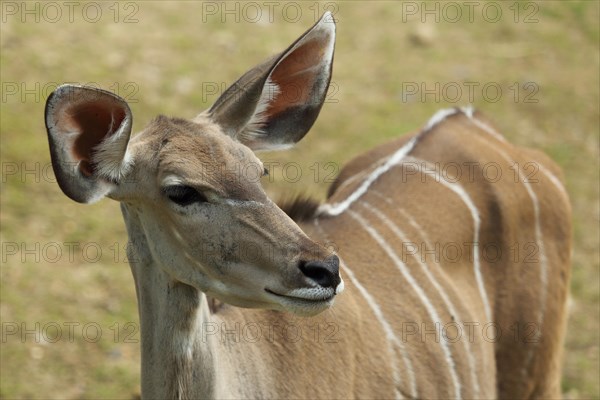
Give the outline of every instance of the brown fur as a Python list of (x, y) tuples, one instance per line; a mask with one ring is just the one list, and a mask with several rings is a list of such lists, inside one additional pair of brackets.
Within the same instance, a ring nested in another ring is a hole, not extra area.
[[(539, 201), (541, 230), (548, 262), (546, 303), (543, 323), (539, 326), (537, 316), (541, 309), (540, 264), (540, 248), (529, 247), (538, 254), (531, 257), (524, 253), (525, 248), (534, 241), (534, 219), (532, 202), (522, 182), (514, 182), (511, 167), (498, 153), (499, 148), (521, 165), (530, 162), (543, 167), (560, 178), (560, 169), (542, 153), (516, 147), (496, 139), (476, 126), (462, 113), (447, 118), (420, 141), (409, 156), (439, 164), (479, 162), (472, 180), (463, 178), (460, 182), (479, 210), (481, 218), (480, 245), (497, 248), (505, 255), (494, 262), (482, 258), (482, 273), (493, 311), (493, 322), (502, 329), (503, 336), (491, 343), (481, 342), (482, 347), (493, 345), (491, 349), (477, 356), (484, 365), (481, 370), (488, 378), (497, 382), (497, 397), (502, 398), (560, 398), (560, 365), (566, 318), (565, 306), (568, 292), (571, 226), (569, 201), (540, 171), (533, 177), (539, 181), (530, 184)], [(372, 188), (417, 219), (435, 243), (472, 241), (471, 217), (461, 202), (439, 183), (422, 183), (423, 174), (411, 175), (412, 170), (401, 165), (377, 179)], [(320, 224), (331, 240), (335, 240), (342, 256), (353, 270), (369, 269), (369, 275), (364, 275), (365, 282), (370, 282), (374, 291), (384, 282), (387, 292), (395, 285), (406, 285), (390, 267), (377, 270), (361, 261), (360, 253), (368, 254), (376, 246), (370, 238), (356, 235), (359, 227), (343, 214), (338, 217), (321, 220)], [(474, 321), (484, 322), (478, 293), (473, 278), (472, 263), (462, 259), (457, 263), (442, 263), (447, 287), (455, 294), (457, 303), (462, 299)], [(402, 138), (377, 148), (356, 158), (343, 169), (338, 180), (333, 184), (329, 199), (331, 203), (345, 199), (361, 181), (343, 186), (353, 176), (373, 169), (378, 160), (392, 153), (408, 139)], [(419, 236), (401, 215), (380, 197), (367, 192), (362, 199), (378, 207), (414, 238)], [(492, 183), (482, 177), (481, 165), (495, 163), (501, 166), (505, 179)], [(400, 294), (391, 302), (404, 309), (409, 303), (416, 314), (410, 318), (420, 319), (413, 303)], [(440, 381), (439, 372), (424, 372), (427, 381)], [(369, 217), (368, 212), (356, 204), (351, 207)], [(368, 218), (380, 229), (386, 230), (375, 218)], [(521, 252), (515, 261), (515, 244)], [(531, 349), (533, 356), (528, 362), (527, 355)], [(371, 243), (361, 249), (360, 243)], [(476, 118), (486, 121), (479, 113)], [(400, 316), (397, 323), (407, 319)]]

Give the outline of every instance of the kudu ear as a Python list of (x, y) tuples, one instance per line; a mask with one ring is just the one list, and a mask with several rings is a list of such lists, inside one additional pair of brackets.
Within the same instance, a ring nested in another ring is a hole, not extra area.
[(208, 112), (227, 134), (235, 138), (254, 150), (265, 150), (289, 147), (300, 140), (312, 126), (317, 117), (325, 99), (331, 76), (335, 36), (335, 24), (331, 14), (327, 11), (318, 22), (291, 45), (287, 50), (250, 70), (224, 92)]
[(48, 134), (52, 164), (59, 186), (66, 195), (77, 202), (86, 203), (94, 202), (109, 193), (112, 187), (122, 179), (129, 166), (129, 161), (126, 153), (132, 125), (132, 114), (125, 100), (109, 92), (94, 88), (69, 85), (62, 85), (51, 94), (46, 102), (45, 121)]

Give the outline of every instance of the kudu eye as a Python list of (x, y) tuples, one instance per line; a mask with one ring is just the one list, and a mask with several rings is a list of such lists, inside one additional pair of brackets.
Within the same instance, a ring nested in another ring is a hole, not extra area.
[(172, 185), (164, 188), (163, 191), (167, 198), (178, 205), (184, 207), (190, 205), (194, 203), (201, 203), (207, 201), (206, 197), (195, 189), (189, 186), (181, 185)]

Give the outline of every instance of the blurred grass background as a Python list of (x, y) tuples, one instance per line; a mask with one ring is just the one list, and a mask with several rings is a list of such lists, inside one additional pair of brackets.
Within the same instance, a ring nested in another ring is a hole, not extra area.
[[(223, 88), (257, 62), (285, 48), (327, 9), (335, 12), (338, 33), (332, 89), (318, 121), (306, 139), (291, 152), (264, 154), (265, 159), (282, 163), (273, 168), (268, 190), (275, 198), (288, 193), (309, 193), (323, 199), (332, 165), (340, 165), (365, 149), (422, 126), (437, 109), (470, 103), (486, 113), (512, 142), (545, 151), (564, 168), (574, 211), (574, 242), (572, 292), (562, 387), (565, 398), (582, 399), (599, 398), (599, 161), (599, 3), (595, 1), (493, 2), (493, 9), (482, 2), (471, 11), (460, 1), (461, 18), (444, 2), (357, 1), (344, 3), (257, 3), (177, 2), (74, 3), (72, 11), (59, 1), (60, 16), (44, 3), (4, 2), (0, 27), (2, 99), (0, 115), (1, 127), (2, 191), (0, 213), (2, 253), (0, 312), (2, 325), (0, 398), (130, 398), (139, 391), (139, 336), (134, 285), (125, 257), (126, 234), (117, 203), (105, 200), (93, 205), (77, 205), (63, 195), (52, 176), (43, 117), (45, 100), (57, 83), (70, 82), (91, 83), (121, 95), (132, 104), (135, 131), (141, 130), (157, 113), (190, 118), (216, 100), (215, 87)], [(296, 183), (294, 169), (283, 170), (292, 161), (301, 167), (302, 175)], [(469, 99), (468, 82), (477, 83)], [(451, 86), (463, 89), (458, 98)]]

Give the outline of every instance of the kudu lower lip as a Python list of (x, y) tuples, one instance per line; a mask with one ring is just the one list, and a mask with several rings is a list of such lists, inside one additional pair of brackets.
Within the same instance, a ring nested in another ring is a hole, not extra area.
[(285, 294), (274, 291), (266, 287), (264, 291), (286, 302), (293, 302), (296, 304), (304, 304), (313, 306), (314, 305), (332, 302), (336, 294), (334, 290), (330, 288), (308, 288), (294, 289), (287, 292)]
[(333, 294), (328, 297), (310, 299), (308, 298), (280, 295), (266, 288), (265, 287), (265, 292), (275, 300), (278, 305), (287, 311), (300, 316), (309, 317), (316, 315), (331, 307), (334, 301), (335, 295)]

